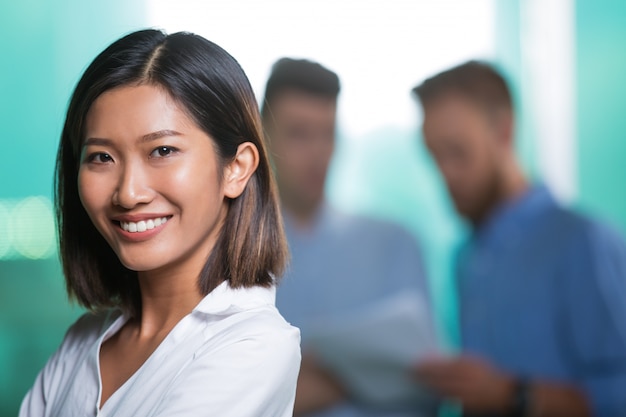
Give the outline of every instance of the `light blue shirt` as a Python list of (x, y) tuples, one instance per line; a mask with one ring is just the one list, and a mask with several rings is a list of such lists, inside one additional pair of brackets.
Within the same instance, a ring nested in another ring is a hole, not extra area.
[(626, 409), (626, 244), (616, 233), (596, 221), (559, 206), (545, 187), (537, 185), (516, 201), (501, 208), (477, 231), (459, 258), (458, 277), (462, 342), (465, 351), (487, 358), (502, 369), (520, 376), (573, 383), (585, 390), (597, 417), (623, 416)]
[[(290, 265), (278, 288), (276, 304), (282, 315), (291, 323), (301, 329), (303, 352), (306, 352), (309, 333), (318, 323), (339, 318), (403, 291), (416, 291), (427, 296), (426, 280), (419, 249), (414, 239), (403, 229), (389, 223), (368, 218), (343, 214), (326, 205), (321, 208), (311, 230), (304, 232), (296, 230), (289, 216), (285, 213), (285, 226), (292, 257)], [(321, 413), (316, 413), (315, 417), (390, 416), (422, 416), (433, 415), (417, 410), (407, 410), (395, 413), (388, 410), (383, 412), (368, 409), (352, 404), (345, 403)]]

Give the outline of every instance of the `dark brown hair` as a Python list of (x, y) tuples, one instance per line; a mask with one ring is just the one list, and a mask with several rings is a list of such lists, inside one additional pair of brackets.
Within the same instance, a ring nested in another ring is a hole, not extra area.
[(422, 84), (415, 87), (412, 91), (419, 99), (424, 107), (447, 94), (459, 94), (477, 104), (490, 113), (501, 109), (512, 110), (513, 105), (510, 91), (504, 78), (495, 68), (487, 63), (473, 60), (451, 68), (425, 80)]
[(71, 98), (57, 156), (55, 184), (55, 202), (61, 257), (69, 295), (91, 310), (117, 306), (132, 314), (137, 314), (141, 306), (137, 273), (124, 267), (110, 247), (91, 222), (79, 199), (77, 182), (86, 116), (93, 102), (104, 92), (125, 85), (151, 84), (164, 88), (169, 94), (213, 140), (222, 168), (234, 158), (240, 144), (250, 142), (257, 147), (260, 157), (259, 165), (240, 197), (230, 200), (226, 219), (217, 241), (199, 277), (199, 289), (205, 295), (226, 279), (231, 287), (269, 286), (282, 274), (287, 258), (287, 248), (278, 207), (276, 189), (266, 152), (257, 103), (247, 77), (235, 59), (217, 45), (197, 35), (182, 32), (169, 35), (157, 30), (142, 30), (130, 34), (116, 41), (96, 57), (83, 74)]
[(276, 95), (286, 90), (294, 90), (314, 95), (336, 99), (340, 91), (340, 83), (337, 74), (318, 63), (303, 59), (281, 58), (273, 65), (271, 74), (266, 84), (265, 93), (261, 113), (263, 117), (267, 117), (267, 109), (270, 104)]

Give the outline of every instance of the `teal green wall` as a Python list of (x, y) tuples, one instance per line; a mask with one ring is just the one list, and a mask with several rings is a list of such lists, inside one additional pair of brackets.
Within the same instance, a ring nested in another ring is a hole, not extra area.
[(582, 0), (577, 2), (576, 11), (577, 72), (578, 154), (579, 178), (579, 202), (584, 209), (595, 213), (618, 227), (626, 234), (626, 118), (624, 114), (626, 110), (626, 2), (619, 0)]
[[(610, 223), (626, 235), (626, 163), (626, 141), (623, 136), (626, 131), (626, 119), (623, 115), (626, 103), (626, 3), (620, 0), (573, 0), (575, 16), (574, 28), (575, 64), (574, 73), (575, 121), (575, 144), (577, 172), (574, 181), (578, 192), (573, 204), (581, 209)], [(538, 165), (538, 149), (535, 139), (534, 122), (530, 109), (533, 104), (528, 90), (527, 75), (529, 70), (522, 54), (523, 28), (521, 21), (525, 0), (496, 0), (496, 60), (510, 77), (517, 100), (518, 116), (518, 150), (524, 166), (531, 177), (540, 177)]]
[[(51, 215), (26, 218), (26, 224), (21, 229), (2, 221), (10, 214), (14, 220), (20, 201), (29, 196), (51, 198), (53, 165), (65, 108), (72, 88), (82, 70), (95, 55), (109, 43), (126, 32), (141, 27), (143, 23), (144, 7), (141, 1), (28, 0), (24, 1), (3, 1), (0, 6), (0, 50), (3, 54), (0, 69), (0, 144), (4, 154), (0, 168), (0, 281), (0, 416), (16, 415), (21, 399), (48, 357), (58, 345), (66, 329), (81, 311), (69, 304), (65, 295), (60, 269), (54, 248), (33, 260), (16, 250), (8, 251), (6, 246), (17, 241), (16, 231), (37, 233), (32, 224), (41, 228), (41, 233), (54, 233)], [(28, 237), (18, 236), (22, 241)]]
[(495, 48), (494, 62), (508, 80), (512, 91), (516, 115), (516, 148), (518, 156), (526, 173), (532, 178), (536, 178), (538, 174), (537, 145), (534, 139), (535, 134), (530, 106), (532, 105), (528, 99), (528, 91), (526, 87), (526, 69), (523, 61), (521, 39), (522, 24), (520, 13), (520, 2), (525, 0), (495, 0), (495, 17), (494, 28), (495, 38), (494, 42)]

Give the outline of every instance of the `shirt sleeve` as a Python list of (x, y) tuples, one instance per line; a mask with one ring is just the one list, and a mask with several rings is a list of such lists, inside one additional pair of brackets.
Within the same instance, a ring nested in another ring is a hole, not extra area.
[(567, 261), (566, 281), (563, 289), (565, 304), (566, 339), (564, 344), (568, 353), (567, 357), (576, 373), (574, 377), (585, 390), (595, 415), (600, 417), (621, 415), (626, 409), (626, 395), (624, 395), (626, 384), (626, 246), (623, 240), (610, 230), (597, 225), (590, 225), (581, 238), (575, 243)]
[[(108, 325), (112, 319), (118, 318), (118, 314), (113, 314), (109, 310), (98, 314), (85, 313), (68, 330), (60, 346), (48, 361), (37, 377), (33, 385), (23, 400), (20, 408), (19, 417), (41, 417), (55, 415), (53, 409), (59, 406), (60, 400), (67, 387), (74, 378), (77, 365), (83, 361), (92, 343), (98, 338), (104, 327)], [(95, 400), (93, 410), (95, 414)]]
[(278, 327), (269, 327), (264, 323), (253, 332), (216, 350), (212, 349), (199, 353), (178, 377), (157, 408), (153, 416), (166, 417), (203, 416), (238, 417), (292, 417), (296, 384), (300, 366), (300, 341), (299, 330), (283, 323)]
[(46, 406), (50, 382), (53, 377), (59, 361), (60, 348), (48, 361), (44, 367), (39, 373), (33, 385), (26, 395), (22, 402), (19, 413), (19, 417), (39, 417), (46, 416)]

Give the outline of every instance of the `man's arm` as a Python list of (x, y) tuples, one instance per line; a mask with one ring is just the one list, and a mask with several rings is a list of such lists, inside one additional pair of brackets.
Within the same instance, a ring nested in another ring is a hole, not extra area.
[(587, 399), (582, 391), (576, 387), (561, 383), (536, 380), (530, 380), (525, 387), (521, 387), (518, 380), (513, 376), (500, 371), (484, 360), (468, 356), (427, 360), (418, 365), (415, 371), (418, 379), (447, 399), (459, 401), (467, 414), (496, 414), (505, 416), (560, 417), (590, 417), (591, 414)]
[(304, 355), (302, 361), (298, 380), (294, 410), (294, 417), (308, 413), (325, 409), (334, 405), (345, 399), (345, 392), (341, 386), (332, 375), (318, 365), (314, 358), (310, 355)]

